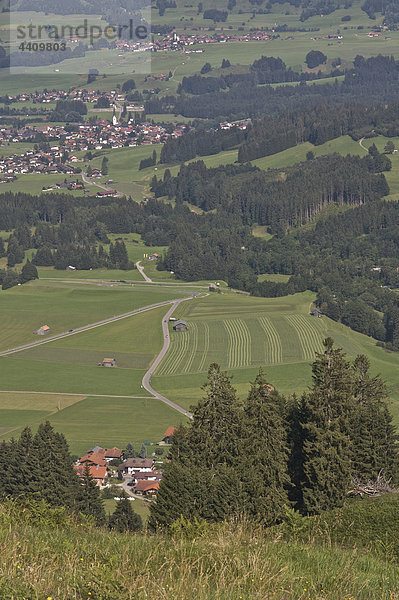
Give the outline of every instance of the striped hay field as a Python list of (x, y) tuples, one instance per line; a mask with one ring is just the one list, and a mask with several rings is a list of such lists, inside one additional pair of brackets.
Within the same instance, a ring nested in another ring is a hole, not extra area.
[(184, 309), (184, 314), (178, 314), (187, 321), (188, 331), (176, 332), (170, 327), (171, 346), (164, 360), (158, 368), (156, 375), (163, 376), (205, 372), (211, 362), (217, 362), (224, 368), (229, 370), (242, 368), (314, 361), (315, 353), (322, 351), (322, 343), (327, 334), (326, 320), (312, 317), (308, 313), (309, 304), (304, 305), (296, 312), (294, 306), (279, 306), (263, 301), (263, 311), (257, 298), (254, 304), (255, 311), (252, 312), (250, 303), (230, 297), (230, 303), (226, 300), (217, 304), (212, 298), (207, 306), (206, 299), (191, 306), (187, 303)]

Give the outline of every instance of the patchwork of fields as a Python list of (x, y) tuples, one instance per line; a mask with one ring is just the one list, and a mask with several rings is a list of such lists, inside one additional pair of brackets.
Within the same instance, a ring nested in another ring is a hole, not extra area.
[[(168, 308), (162, 307), (93, 329), (0, 358), (1, 381), (0, 390), (16, 390), (24, 393), (0, 392), (0, 438), (8, 439), (19, 433), (25, 424), (35, 428), (42, 420), (49, 419), (59, 431), (65, 433), (74, 453), (79, 453), (96, 444), (124, 446), (129, 440), (139, 445), (145, 440), (159, 441), (166, 427), (179, 424), (183, 417), (162, 403), (147, 395), (141, 387), (142, 376), (162, 347), (161, 321)], [(264, 367), (267, 379), (284, 394), (301, 393), (311, 382), (310, 366), (325, 337), (330, 336), (351, 357), (362, 352), (369, 356), (374, 373), (381, 372), (388, 385), (395, 422), (399, 422), (399, 356), (376, 347), (375, 341), (325, 317), (318, 319), (309, 315), (314, 296), (311, 292), (280, 298), (256, 298), (226, 290), (181, 303), (174, 315), (188, 322), (187, 332), (174, 332), (170, 322), (171, 346), (152, 381), (152, 387), (187, 410), (203, 396), (202, 386), (210, 363), (217, 362), (233, 376), (233, 383), (240, 397), (244, 397), (259, 368)], [(81, 324), (170, 297), (183, 296), (181, 288), (167, 289), (158, 286), (114, 287), (41, 280), (0, 294), (1, 319), (6, 337), (2, 337), (2, 344), (22, 342), (37, 322), (48, 321), (65, 330), (71, 319)], [(116, 357), (117, 369), (104, 369), (96, 366), (106, 356)]]

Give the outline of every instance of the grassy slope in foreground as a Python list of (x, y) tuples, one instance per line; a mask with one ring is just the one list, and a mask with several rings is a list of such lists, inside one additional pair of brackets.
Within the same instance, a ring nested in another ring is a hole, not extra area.
[[(158, 535), (124, 535), (92, 529), (86, 525), (70, 523), (66, 517), (53, 517), (51, 511), (40, 517), (36, 510), (33, 520), (28, 510), (23, 511), (0, 504), (0, 542), (2, 549), (2, 560), (0, 564), (0, 594), (2, 598), (27, 598), (61, 600), (89, 600), (140, 600), (172, 598), (176, 600), (261, 600), (397, 600), (399, 596), (399, 578), (397, 564), (397, 535), (393, 535), (390, 554), (383, 549), (384, 523), (380, 518), (377, 528), (368, 516), (371, 501), (359, 501), (361, 514), (349, 507), (343, 510), (356, 515), (358, 520), (347, 523), (355, 531), (346, 549), (335, 535), (339, 530), (327, 515), (322, 529), (307, 537), (301, 534), (302, 540), (290, 534), (282, 528), (263, 530), (245, 523), (221, 524), (210, 528), (200, 536), (188, 539)], [(398, 501), (387, 498), (393, 505), (384, 514), (391, 523)], [(362, 533), (358, 536), (357, 523), (362, 524)]]
[(186, 408), (195, 403), (204, 395), (200, 388), (206, 380), (206, 371), (210, 362), (218, 362), (233, 375), (233, 384), (241, 395), (247, 394), (248, 382), (253, 381), (258, 370), (262, 366), (269, 381), (283, 393), (302, 392), (311, 382), (310, 364), (314, 359), (314, 351), (322, 349), (322, 340), (328, 336), (351, 357), (365, 353), (370, 359), (373, 373), (380, 373), (387, 383), (392, 403), (391, 408), (396, 424), (399, 425), (399, 354), (386, 352), (376, 346), (375, 341), (325, 317), (319, 319), (309, 316), (309, 309), (315, 297), (311, 292), (279, 298), (256, 298), (228, 293), (211, 295), (183, 305), (176, 312), (176, 316), (182, 316), (188, 323), (188, 332), (175, 332), (171, 329), (171, 347), (153, 379), (154, 387)]

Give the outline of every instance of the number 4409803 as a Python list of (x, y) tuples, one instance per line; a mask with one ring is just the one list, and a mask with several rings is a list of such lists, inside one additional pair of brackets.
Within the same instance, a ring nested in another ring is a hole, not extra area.
[(22, 42), (19, 46), (19, 50), (24, 51), (66, 51), (66, 43), (64, 42), (59, 43), (57, 42)]

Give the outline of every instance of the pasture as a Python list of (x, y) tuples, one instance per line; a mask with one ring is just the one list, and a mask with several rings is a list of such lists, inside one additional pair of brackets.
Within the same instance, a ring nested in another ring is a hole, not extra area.
[(275, 154), (254, 160), (252, 164), (262, 169), (277, 169), (291, 166), (297, 163), (306, 161), (306, 154), (310, 151), (314, 152), (315, 157), (336, 153), (346, 156), (348, 154), (362, 156), (366, 154), (365, 150), (349, 136), (345, 135), (334, 139), (320, 145), (315, 146), (309, 142), (305, 142), (293, 147)]
[[(387, 197), (388, 200), (399, 201), (399, 153), (389, 155), (392, 165), (392, 170), (384, 173), (384, 174), (390, 188), (390, 193)], [(369, 139), (365, 139), (361, 142), (365, 148), (369, 148), (374, 143), (379, 151), (380, 152), (384, 152), (385, 144), (389, 141), (393, 142), (397, 151), (399, 148), (399, 138), (397, 137), (388, 138), (383, 136), (379, 136)]]
[[(113, 182), (112, 186), (120, 192), (130, 196), (136, 200), (141, 200), (150, 194), (150, 186), (151, 180), (155, 174), (158, 178), (162, 178), (166, 169), (169, 169), (173, 176), (177, 175), (181, 165), (159, 164), (139, 170), (140, 161), (151, 156), (154, 149), (157, 153), (157, 160), (159, 160), (162, 144), (152, 144), (143, 146), (119, 148), (110, 150), (102, 150), (90, 163), (93, 168), (100, 168), (103, 156), (108, 157), (108, 175), (99, 181), (104, 183), (107, 179), (112, 178)], [(222, 164), (228, 164), (233, 163), (237, 160), (238, 150), (231, 150), (207, 157), (200, 157), (208, 167), (218, 166)], [(196, 158), (191, 161), (186, 162), (192, 162), (200, 158)]]
[(0, 393), (0, 437), (2, 440), (5, 436), (8, 438), (16, 432), (20, 431), (21, 427), (38, 424), (60, 409), (61, 410), (83, 399), (85, 396), (73, 396), (15, 393)]
[(89, 397), (64, 410), (53, 415), (49, 420), (56, 430), (64, 433), (73, 452), (78, 454), (97, 444), (106, 447), (125, 447), (129, 441), (133, 444), (138, 452), (143, 441), (159, 442), (167, 428), (180, 423), (185, 418), (159, 400), (153, 399), (107, 398)]
[(47, 324), (51, 329), (51, 334), (57, 334), (147, 305), (175, 298), (184, 294), (181, 290), (158, 287), (117, 285), (97, 283), (70, 283), (56, 280), (52, 281), (38, 280), (0, 292), (0, 325), (2, 333), (0, 341), (0, 350), (6, 350), (13, 347), (38, 340), (38, 336), (32, 332), (42, 325)]
[(34, 431), (42, 421), (49, 420), (57, 431), (63, 432), (68, 441), (72, 453), (82, 455), (88, 448), (98, 445), (105, 447), (125, 447), (129, 441), (139, 450), (143, 441), (148, 440), (159, 443), (166, 428), (177, 424), (184, 418), (157, 399), (114, 398), (29, 394), (0, 394), (0, 439), (9, 439), (13, 436), (17, 438), (24, 426), (30, 426)]

